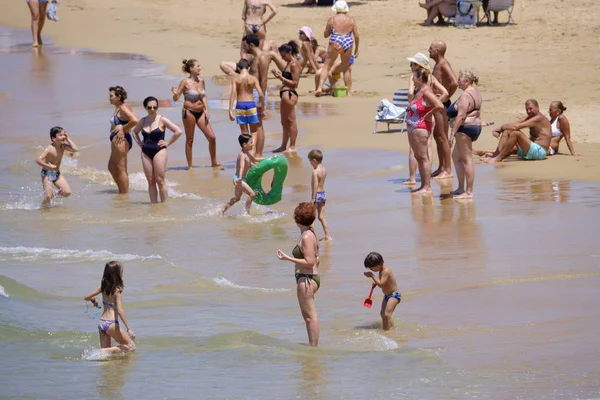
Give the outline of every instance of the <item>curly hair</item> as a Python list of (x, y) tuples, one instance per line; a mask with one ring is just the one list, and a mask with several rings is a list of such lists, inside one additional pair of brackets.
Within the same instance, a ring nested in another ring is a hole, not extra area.
[(123, 87), (121, 86), (113, 86), (109, 87), (109, 92), (111, 92), (111, 91), (115, 93), (115, 97), (116, 95), (123, 104), (127, 98), (127, 93)]
[(311, 226), (316, 218), (315, 213), (314, 204), (307, 202), (302, 202), (295, 208), (294, 213), (294, 219), (297, 224), (305, 226)]

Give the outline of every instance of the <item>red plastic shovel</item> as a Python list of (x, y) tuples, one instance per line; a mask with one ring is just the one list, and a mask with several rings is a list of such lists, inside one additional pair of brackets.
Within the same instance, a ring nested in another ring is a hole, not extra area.
[(366, 298), (363, 304), (365, 307), (370, 308), (372, 307), (372, 302), (371, 298), (374, 290), (376, 286), (376, 285), (373, 284), (369, 294), (368, 298)]

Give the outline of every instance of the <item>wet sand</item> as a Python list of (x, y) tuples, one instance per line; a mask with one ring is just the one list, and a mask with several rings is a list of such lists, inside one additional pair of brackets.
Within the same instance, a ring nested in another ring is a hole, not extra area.
[[(117, 80), (139, 99), (147, 92), (164, 94), (180, 78), (162, 75), (162, 67), (137, 56), (113, 56), (46, 46), (43, 50), (51, 71), (40, 81), (25, 79), (39, 57), (30, 49), (12, 44), (0, 51), (0, 60), (10, 74), (0, 75), (1, 86), (8, 88), (9, 131), (3, 130), (9, 156), (0, 163), (0, 341), (3, 351), (4, 396), (43, 398), (186, 398), (200, 392), (207, 398), (301, 398), (334, 399), (377, 395), (384, 398), (499, 398), (590, 399), (600, 396), (598, 329), (600, 299), (597, 246), (600, 184), (578, 180), (509, 178), (490, 165), (477, 168), (476, 200), (467, 202), (412, 196), (400, 183), (406, 172), (407, 157), (396, 150), (359, 148), (348, 140), (340, 150), (325, 144), (325, 163), (329, 169), (327, 214), (335, 241), (321, 244), (322, 286), (316, 297), (321, 327), (321, 348), (307, 349), (306, 334), (297, 306), (292, 265), (276, 260), (275, 249), (291, 250), (299, 232), (290, 218), (294, 205), (309, 198), (310, 166), (305, 158), (316, 138), (310, 130), (302, 137), (297, 158), (292, 156), (283, 201), (272, 208), (254, 207), (252, 217), (242, 217), (239, 204), (226, 219), (215, 214), (231, 192), (230, 169), (195, 168), (191, 173), (176, 168), (184, 166), (183, 140), (172, 146), (168, 176), (173, 198), (166, 204), (150, 208), (136, 148), (129, 155), (134, 190), (128, 197), (118, 196), (104, 167), (109, 153), (107, 87)], [(125, 309), (138, 337), (136, 355), (98, 364), (96, 321), (86, 317), (81, 297), (98, 284), (105, 261), (115, 258), (125, 262)], [(38, 211), (40, 197), (39, 170), (33, 161), (47, 141), (48, 123), (55, 121), (73, 129), (73, 139), (84, 148), (77, 160), (66, 159), (64, 169), (75, 194), (50, 210)], [(364, 255), (373, 250), (381, 252), (396, 276), (404, 297), (395, 314), (397, 329), (383, 334), (378, 313), (381, 294), (375, 292), (373, 309), (361, 307), (371, 284), (362, 276)], [(221, 157), (230, 166), (236, 151), (237, 128), (218, 110), (213, 116)], [(35, 119), (28, 113), (51, 88), (59, 88), (41, 116)], [(94, 76), (93, 87), (85, 90), (66, 71)], [(2, 30), (3, 43), (22, 40), (28, 32)], [(208, 161), (202, 136), (195, 148), (199, 166)], [(342, 112), (338, 103), (323, 113), (334, 122)], [(403, 135), (377, 136), (384, 141), (405, 141)], [(307, 114), (306, 127), (326, 119)], [(165, 112), (178, 123), (178, 107)], [(434, 183), (435, 194), (451, 190)], [(137, 70), (156, 72), (138, 76)]]

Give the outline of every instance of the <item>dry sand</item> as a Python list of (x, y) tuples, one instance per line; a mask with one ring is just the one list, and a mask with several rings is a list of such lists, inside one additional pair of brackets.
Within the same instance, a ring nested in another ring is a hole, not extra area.
[[(480, 77), (480, 89), (484, 96), (483, 119), (498, 124), (510, 122), (524, 115), (524, 101), (531, 97), (537, 99), (546, 114), (550, 101), (559, 100), (566, 104), (576, 150), (582, 157), (554, 156), (543, 162), (505, 162), (496, 167), (499, 173), (525, 177), (600, 180), (600, 92), (600, 79), (597, 72), (600, 56), (595, 46), (600, 33), (600, 9), (593, 0), (516, 0), (514, 15), (517, 25), (465, 29), (420, 26), (425, 14), (415, 0), (350, 1), (351, 13), (359, 25), (361, 39), (360, 56), (353, 70), (355, 96), (350, 98), (315, 98), (306, 94), (313, 84), (313, 76), (300, 80), (300, 102), (333, 102), (339, 106), (339, 115), (323, 119), (303, 121), (299, 125), (309, 133), (299, 140), (299, 146), (312, 145), (324, 148), (382, 148), (406, 151), (407, 141), (403, 134), (372, 134), (375, 110), (380, 99), (390, 98), (395, 88), (407, 88), (409, 75), (407, 57), (419, 51), (426, 53), (431, 40), (442, 39), (448, 43), (447, 57), (456, 71), (463, 68), (473, 68)], [(102, 0), (62, 0), (59, 11), (60, 23), (47, 22), (44, 34), (51, 36), (56, 44), (89, 48), (106, 52), (141, 53), (169, 66), (172, 73), (178, 71), (182, 58), (195, 58), (201, 61), (206, 76), (220, 75), (219, 61), (238, 59), (242, 29), (241, 14), (243, 0)], [(268, 26), (268, 37), (279, 43), (296, 38), (299, 27), (309, 25), (319, 40), (330, 12), (330, 7), (299, 7), (300, 0), (273, 1), (279, 12)], [(0, 24), (26, 28), (30, 22), (29, 11), (24, 1), (0, 0), (3, 12), (0, 16)], [(491, 135), (491, 128), (485, 128), (481, 138), (476, 142), (477, 148), (494, 148), (497, 142)], [(569, 152), (563, 140), (560, 151)]]

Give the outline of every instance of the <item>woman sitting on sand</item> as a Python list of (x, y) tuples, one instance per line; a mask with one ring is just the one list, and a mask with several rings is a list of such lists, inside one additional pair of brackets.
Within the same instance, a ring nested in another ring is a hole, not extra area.
[(408, 128), (409, 143), (414, 152), (415, 157), (417, 161), (421, 180), (421, 186), (412, 192), (415, 194), (422, 194), (431, 195), (431, 190), (430, 184), (431, 178), (431, 159), (429, 155), (429, 140), (431, 136), (433, 127), (433, 113), (444, 108), (443, 104), (433, 92), (428, 82), (430, 74), (426, 69), (418, 69), (413, 74), (413, 80), (415, 89), (414, 98), (409, 104), (406, 121)]
[(323, 86), (330, 74), (333, 66), (338, 57), (341, 56), (341, 73), (345, 73), (351, 64), (352, 49), (354, 45), (354, 58), (358, 58), (359, 52), (359, 35), (357, 25), (353, 18), (348, 16), (349, 8), (345, 1), (340, 0), (336, 2), (332, 9), (336, 14), (328, 19), (324, 34), (324, 36), (329, 38), (329, 43), (327, 57), (319, 77), (319, 81), (315, 91), (315, 96), (320, 96), (323, 90)]
[[(296, 90), (298, 86), (301, 67), (300, 63), (296, 58), (298, 51), (298, 43), (291, 41), (279, 47), (279, 51), (280, 57), (274, 55), (273, 60), (281, 71), (272, 70), (273, 75), (283, 83), (280, 89), (281, 106), (280, 104), (281, 122), (283, 130), (282, 137), (282, 145), (277, 149), (272, 152), (296, 152), (296, 140), (298, 133), (295, 108), (298, 101), (298, 94)], [(289, 149), (287, 146), (289, 140)]]
[(201, 71), (201, 67), (198, 61), (194, 59), (183, 60), (182, 71), (189, 74), (189, 77), (182, 80), (177, 88), (172, 87), (173, 100), (177, 101), (183, 93), (184, 101), (182, 112), (182, 119), (185, 131), (186, 139), (186, 145), (185, 152), (189, 170), (193, 167), (193, 162), (192, 149), (194, 140), (194, 136), (196, 125), (202, 132), (208, 141), (211, 161), (211, 166), (216, 167), (221, 166), (216, 159), (216, 137), (209, 121), (208, 103), (205, 90), (205, 83), (204, 78), (200, 76)]
[(111, 133), (109, 137), (111, 144), (111, 152), (108, 164), (108, 169), (116, 184), (120, 194), (128, 193), (129, 181), (127, 167), (127, 156), (133, 145), (133, 141), (130, 131), (138, 123), (139, 119), (137, 115), (129, 104), (125, 103), (127, 97), (127, 93), (123, 87), (119, 86), (109, 87), (109, 103), (115, 107), (113, 114), (110, 120), (111, 126)]
[(324, 47), (319, 45), (317, 39), (313, 37), (311, 39), (311, 44), (317, 65), (319, 64), (323, 64), (325, 62), (327, 55), (327, 49)]
[(315, 209), (313, 203), (303, 202), (298, 205), (294, 212), (294, 219), (296, 224), (300, 230), (301, 235), (296, 245), (292, 251), (292, 256), (289, 256), (280, 250), (277, 250), (277, 256), (279, 260), (294, 262), (297, 296), (301, 312), (306, 325), (309, 341), (309, 346), (314, 347), (318, 346), (319, 334), (319, 329), (315, 298), (315, 295), (320, 286), (320, 278), (318, 274), (319, 262), (319, 243), (316, 233), (312, 227), (315, 219)]
[[(134, 129), (134, 138), (136, 142), (142, 149), (141, 155), (143, 168), (148, 184), (148, 189), (151, 203), (158, 203), (158, 197), (160, 193), (160, 201), (164, 203), (167, 199), (168, 195), (168, 191), (165, 178), (167, 163), (167, 147), (174, 143), (182, 133), (181, 129), (164, 116), (158, 114), (158, 101), (155, 97), (149, 96), (143, 102), (144, 108), (146, 108), (148, 114), (139, 121)], [(165, 141), (165, 132), (167, 128), (173, 132), (169, 141)], [(143, 139), (143, 141), (138, 138), (141, 131)]]
[(457, 198), (473, 198), (473, 192), (474, 179), (473, 152), (472, 143), (478, 139), (482, 129), (482, 123), (480, 118), (482, 103), (482, 96), (474, 85), (478, 83), (478, 79), (472, 71), (469, 70), (459, 71), (458, 82), (458, 86), (463, 92), (456, 102), (451, 105), (447, 111), (448, 118), (455, 118), (449, 137), (450, 144), (456, 137), (456, 144), (453, 151), (452, 156), (458, 180), (458, 188), (451, 193)]
[(549, 109), (550, 120), (552, 128), (552, 136), (550, 146), (550, 154), (558, 154), (560, 141), (564, 137), (570, 152), (574, 156), (581, 156), (575, 152), (571, 139), (570, 130), (570, 123), (564, 113), (567, 109), (561, 101), (555, 101), (550, 104)]
[(318, 69), (317, 64), (313, 50), (311, 42), (312, 36), (312, 32), (311, 28), (305, 26), (300, 28), (299, 35), (299, 39), (301, 43), (300, 52), (302, 57), (301, 68), (301, 73), (307, 65), (308, 67), (308, 73), (315, 73)]
[[(244, 4), (242, 12), (242, 19), (244, 23), (244, 27), (242, 37), (242, 44), (240, 52), (240, 56), (241, 58), (244, 52), (243, 47), (244, 40), (243, 39), (246, 35), (254, 33), (259, 37), (260, 43), (260, 47), (262, 50), (266, 39), (266, 24), (276, 15), (277, 11), (270, 0), (244, 0)], [(270, 9), (271, 13), (266, 19), (264, 18), (267, 7)]]
[[(413, 57), (409, 57), (411, 73), (409, 81), (408, 98), (409, 102), (413, 100), (415, 93), (415, 87), (412, 74), (418, 70), (425, 70), (431, 73), (431, 68), (428, 57), (422, 53), (416, 53)], [(409, 178), (403, 182), (403, 185), (410, 186), (416, 185), (416, 175), (418, 164), (409, 140)], [(428, 83), (432, 88), (443, 104), (448, 98), (448, 93), (445, 87), (430, 73)], [(428, 143), (427, 147), (429, 158), (431, 158), (430, 143)]]

